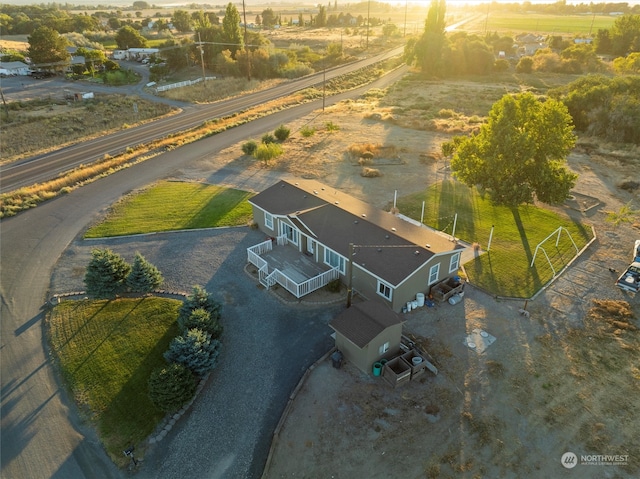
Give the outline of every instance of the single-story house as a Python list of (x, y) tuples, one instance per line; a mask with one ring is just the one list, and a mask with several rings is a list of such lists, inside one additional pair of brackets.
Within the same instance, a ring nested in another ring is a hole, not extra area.
[(335, 342), (336, 348), (342, 352), (345, 358), (366, 373), (371, 374), (373, 364), (383, 358), (387, 359), (397, 356), (400, 350), (403, 323), (398, 314), (391, 310), (388, 305), (382, 304), (378, 301), (363, 301), (355, 304), (341, 313), (329, 322), (329, 326), (335, 330), (336, 334)]
[[(374, 207), (343, 192), (315, 181), (301, 179), (293, 181), (282, 180), (250, 199), (255, 223), (272, 239), (248, 249), (248, 260), (259, 268), (261, 282), (268, 287), (277, 282), (299, 297), (312, 291), (338, 277), (364, 298), (381, 300), (398, 313), (407, 302), (415, 299), (417, 293), (428, 293), (431, 286), (446, 278), (457, 275), (463, 247), (449, 236)], [(288, 277), (259, 256), (271, 249), (273, 241), (287, 248), (295, 248), (298, 253), (331, 270), (307, 281), (314, 285), (297, 286), (297, 295), (293, 290)]]
[(29, 73), (29, 66), (21, 61), (14, 61), (10, 62), (0, 62), (0, 74), (6, 76), (27, 76)]

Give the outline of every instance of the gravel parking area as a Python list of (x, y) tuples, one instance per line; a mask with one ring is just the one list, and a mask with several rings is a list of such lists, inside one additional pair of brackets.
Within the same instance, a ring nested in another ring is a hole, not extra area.
[(203, 285), (223, 306), (223, 351), (219, 365), (213, 373), (191, 411), (181, 418), (164, 440), (147, 451), (137, 477), (166, 479), (190, 477), (225, 478), (260, 478), (268, 452), (272, 434), (293, 389), (307, 368), (332, 347), (331, 329), (326, 325), (342, 305), (312, 307), (298, 304), (286, 304), (262, 288), (244, 271), (247, 247), (262, 241), (263, 233), (243, 227), (169, 233), (92, 241), (76, 240), (62, 255), (54, 272), (51, 293), (59, 293), (83, 290), (82, 278), (93, 248), (110, 248), (130, 261), (137, 250), (161, 270), (166, 280), (165, 288), (174, 291), (189, 291), (194, 284)]

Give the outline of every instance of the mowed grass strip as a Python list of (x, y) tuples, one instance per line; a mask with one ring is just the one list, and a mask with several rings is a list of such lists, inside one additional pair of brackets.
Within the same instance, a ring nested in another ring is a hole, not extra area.
[(559, 35), (563, 33), (586, 34), (602, 29), (611, 29), (617, 17), (601, 15), (559, 15), (537, 14), (522, 14), (502, 12), (489, 13), (487, 18), (478, 19), (470, 28), (489, 31), (507, 31), (545, 33)]
[[(592, 237), (592, 231), (590, 227), (549, 210), (530, 205), (524, 205), (514, 208), (493, 205), (488, 198), (484, 198), (475, 188), (469, 188), (453, 180), (445, 180), (434, 185), (423, 192), (400, 198), (397, 205), (401, 213), (418, 220), (421, 216), (422, 202), (425, 201), (424, 223), (449, 234), (453, 232), (454, 217), (458, 213), (455, 236), (470, 243), (478, 243), (482, 249), (487, 250), (492, 225), (494, 229), (489, 252), (481, 255), (464, 265), (471, 282), (494, 294), (502, 296), (529, 298), (553, 277), (554, 272), (541, 249), (536, 256), (534, 267), (530, 266), (537, 245), (562, 225), (569, 232), (579, 251)], [(568, 235), (563, 230), (556, 248), (557, 235), (542, 245), (557, 274), (574, 257), (577, 251)]]
[(163, 181), (139, 193), (125, 198), (116, 204), (103, 222), (89, 229), (84, 238), (116, 236), (174, 230), (246, 225), (252, 218), (252, 207), (247, 201), (253, 194), (248, 192), (200, 183)]
[(162, 354), (168, 349), (170, 341), (178, 334), (177, 317), (181, 301), (162, 298), (146, 298), (93, 301), (64, 301), (54, 307), (49, 314), (48, 319), (50, 344), (59, 364), (63, 378), (80, 409), (95, 426), (106, 449), (115, 462), (122, 465), (128, 459), (123, 457), (122, 450), (131, 445), (137, 445), (152, 433), (158, 422), (164, 417), (164, 413), (155, 407), (148, 397), (148, 380), (153, 369), (166, 363)]

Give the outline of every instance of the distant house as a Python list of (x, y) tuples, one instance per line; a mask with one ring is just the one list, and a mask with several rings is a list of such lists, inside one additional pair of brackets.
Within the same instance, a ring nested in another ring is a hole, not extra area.
[[(352, 284), (353, 290), (366, 298), (382, 301), (398, 313), (407, 302), (415, 299), (417, 293), (428, 293), (431, 286), (446, 278), (457, 275), (463, 247), (449, 237), (426, 227), (411, 223), (350, 196), (345, 193), (312, 180), (286, 181), (282, 180), (249, 200), (252, 205), (254, 221), (271, 239), (248, 249), (248, 260), (259, 269), (260, 281), (268, 288), (278, 283), (297, 297), (301, 297), (337, 278), (346, 284)], [(267, 257), (273, 258), (277, 248), (283, 248), (302, 257), (297, 261), (289, 259), (281, 265)], [(296, 263), (304, 266), (305, 261), (309, 266), (318, 265), (325, 269), (314, 275), (294, 270)]]
[(335, 345), (343, 354), (345, 358), (366, 373), (371, 373), (373, 364), (383, 358), (388, 359), (397, 356), (400, 349), (403, 322), (398, 315), (387, 306), (377, 301), (367, 301), (354, 304), (329, 322), (329, 326), (336, 331)]
[(0, 75), (7, 76), (27, 76), (29, 73), (29, 66), (23, 62), (17, 61), (11, 62), (0, 62)]

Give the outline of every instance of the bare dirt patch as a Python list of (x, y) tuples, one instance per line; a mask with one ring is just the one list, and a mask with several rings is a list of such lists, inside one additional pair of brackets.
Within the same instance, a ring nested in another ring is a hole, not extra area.
[[(594, 226), (599, 239), (569, 270), (533, 302), (499, 302), (470, 286), (461, 305), (424, 308), (406, 315), (405, 332), (430, 354), (441, 373), (394, 389), (348, 364), (336, 371), (327, 360), (314, 369), (297, 396), (276, 438), (266, 477), (560, 477), (565, 471), (559, 460), (567, 450), (580, 455), (615, 454), (629, 456), (626, 465), (577, 466), (580, 477), (635, 477), (640, 469), (637, 414), (640, 408), (639, 333), (639, 303), (614, 287), (616, 273), (628, 264), (633, 241), (639, 234), (638, 218), (616, 227), (606, 221), (608, 211), (616, 211), (629, 201), (637, 206), (639, 191), (619, 188), (638, 168), (637, 149), (618, 154), (612, 146), (578, 147), (569, 158), (569, 166), (580, 175), (573, 201), (554, 209)], [(427, 100), (465, 85), (411, 84), (409, 91), (398, 85), (391, 95), (410, 97), (413, 105), (391, 106), (389, 99), (377, 94), (328, 108), (324, 115), (310, 116), (290, 126), (293, 137), (285, 143), (286, 155), (266, 166), (241, 154), (240, 144), (182, 174), (201, 179), (218, 164), (232, 165), (246, 177), (267, 173), (274, 181), (279, 177), (312, 177), (383, 208), (389, 208), (395, 195), (411, 194), (451, 175), (440, 153), (440, 144), (450, 138), (450, 129), (430, 128), (433, 112), (416, 120), (419, 97)], [(381, 176), (367, 179), (360, 175), (363, 151), (392, 148), (396, 155), (387, 166), (372, 152)], [(498, 340), (481, 354), (466, 347), (463, 339), (476, 327), (486, 330)], [(480, 114), (481, 108), (470, 103), (453, 109), (454, 116)], [(490, 87), (481, 100), (486, 104), (498, 93)], [(530, 312), (528, 319), (517, 312), (525, 305)], [(305, 127), (316, 132), (307, 138), (300, 133)], [(578, 201), (590, 201), (589, 208), (581, 208)], [(329, 121), (340, 129), (326, 128)], [(361, 148), (364, 143), (377, 148)]]

